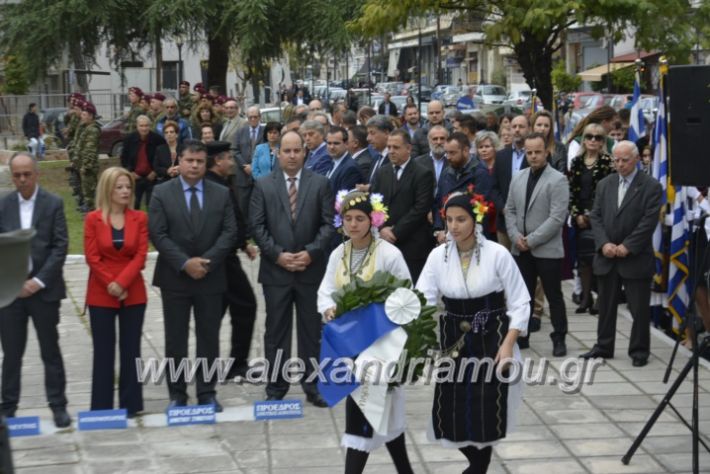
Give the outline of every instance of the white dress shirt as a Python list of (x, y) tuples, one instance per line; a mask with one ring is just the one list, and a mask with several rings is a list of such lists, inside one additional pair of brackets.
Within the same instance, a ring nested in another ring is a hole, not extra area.
[[(35, 205), (39, 187), (37, 185), (32, 195), (27, 201), (19, 192), (18, 196), (20, 219), (20, 225), (21, 229), (28, 229), (32, 228), (32, 223)], [(31, 273), (33, 269), (32, 257), (29, 256), (28, 273)], [(45, 288), (45, 284), (35, 276), (33, 280), (38, 283), (41, 288)]]
[[(301, 168), (295, 176), (296, 179), (294, 183), (296, 188), (297, 193), (298, 192), (300, 184), (301, 174), (302, 174), (302, 170)], [(290, 185), (290, 182), (288, 181), (290, 177), (286, 172), (283, 172), (284, 178), (285, 179), (287, 194), (289, 189)]]

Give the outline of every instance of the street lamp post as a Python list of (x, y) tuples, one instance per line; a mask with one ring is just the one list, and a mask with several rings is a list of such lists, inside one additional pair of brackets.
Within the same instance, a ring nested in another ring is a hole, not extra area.
[(178, 49), (178, 85), (183, 79), (183, 72), (182, 55), (181, 53), (183, 45), (183, 40), (181, 36), (178, 36), (176, 40), (176, 45)]

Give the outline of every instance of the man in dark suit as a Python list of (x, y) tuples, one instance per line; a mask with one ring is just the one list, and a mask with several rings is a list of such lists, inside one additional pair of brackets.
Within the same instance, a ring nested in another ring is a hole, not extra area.
[(325, 143), (326, 134), (324, 125), (320, 121), (313, 119), (309, 119), (302, 123), (299, 131), (304, 138), (307, 152), (304, 168), (324, 176), (329, 172), (332, 167), (332, 162), (328, 154), (326, 142)]
[(36, 233), (31, 242), (31, 256), (28, 266), (27, 278), (19, 296), (9, 305), (0, 309), (0, 340), (4, 354), (2, 368), (2, 411), (5, 417), (14, 417), (20, 398), (22, 360), (26, 346), (28, 318), (32, 318), (40, 348), (41, 357), (45, 370), (45, 389), (56, 427), (68, 427), (72, 421), (66, 410), (67, 400), (65, 396), (66, 381), (57, 328), (59, 321), (60, 301), (66, 297), (63, 276), (63, 265), (67, 254), (68, 242), (67, 226), (61, 199), (38, 186), (38, 162), (27, 152), (16, 153), (10, 160), (9, 165), (16, 191), (0, 199), (0, 233), (21, 229), (35, 228)]
[(446, 121), (443, 104), (440, 101), (434, 100), (429, 103), (427, 111), (427, 117), (428, 123), (416, 129), (412, 141), (412, 156), (418, 156), (426, 154), (429, 152), (429, 148), (428, 133), (431, 128), (438, 125), (445, 127), (447, 131), (452, 132), (452, 125)]
[(625, 288), (627, 303), (633, 319), (628, 351), (635, 367), (647, 365), (650, 348), (649, 305), (651, 280), (654, 273), (654, 253), (652, 245), (652, 236), (657, 223), (661, 205), (662, 189), (659, 183), (648, 175), (638, 170), (639, 152), (634, 143), (629, 141), (621, 141), (614, 147), (613, 152), (617, 173), (609, 175), (598, 183), (593, 208), (590, 216), (597, 253), (594, 258), (593, 269), (598, 279), (599, 301), (598, 339), (593, 349), (582, 355), (583, 358), (612, 358), (614, 354), (617, 309), (622, 283)]
[(356, 125), (348, 130), (348, 149), (352, 157), (356, 162), (360, 170), (363, 179), (363, 183), (367, 181), (373, 161), (373, 158), (368, 149), (367, 136), (367, 127), (360, 125)]
[(263, 286), (266, 308), (266, 323), (264, 339), (265, 355), (269, 364), (269, 381), (266, 387), (267, 400), (281, 400), (289, 390), (289, 383), (283, 378), (281, 363), (289, 358), (291, 353), (293, 305), (296, 309), (298, 356), (306, 365), (301, 384), (308, 401), (319, 407), (328, 406), (317, 390), (316, 380), (309, 380), (313, 371), (309, 358), (318, 359), (320, 349), (321, 319), (317, 309), (317, 289), (324, 275), (327, 262), (327, 254), (333, 233), (333, 196), (327, 178), (304, 168), (305, 145), (301, 136), (294, 132), (286, 132), (281, 138), (278, 160), (280, 167), (256, 182), (250, 208), (250, 222), (253, 235), (261, 251), (259, 281)]
[(383, 203), (389, 208), (389, 218), (380, 231), (381, 237), (399, 248), (403, 255), (415, 283), (434, 244), (431, 224), (428, 219), (428, 215), (431, 211), (434, 195), (434, 179), (433, 172), (412, 162), (411, 154), (411, 146), (408, 133), (402, 130), (395, 130), (389, 136), (387, 145), (390, 162), (379, 170), (371, 192), (383, 194)]
[(446, 153), (444, 146), (449, 135), (445, 127), (438, 125), (430, 128), (428, 133), (429, 147), (429, 153), (417, 156), (414, 159), (415, 163), (428, 169), (434, 174), (434, 194), (436, 195), (438, 189), (438, 185), (443, 172), (447, 165)]
[[(496, 159), (493, 171), (493, 184), (492, 197), (495, 208), (498, 210), (497, 222), (504, 223), (505, 219), (504, 213), (509, 191), (511, 181), (514, 175), (519, 171), (529, 166), (525, 156), (524, 142), (530, 128), (528, 119), (524, 115), (520, 115), (513, 118), (511, 125), (513, 133), (513, 146), (510, 148), (504, 148), (496, 153)], [(504, 225), (499, 225), (497, 231), (498, 242), (506, 247), (510, 249), (512, 244)]]
[[(227, 289), (225, 258), (235, 247), (237, 236), (235, 217), (228, 189), (205, 179), (207, 155), (205, 145), (189, 140), (181, 152), (179, 163), (179, 177), (155, 187), (149, 210), (149, 230), (151, 241), (159, 253), (152, 284), (160, 288), (164, 315), (166, 358), (174, 360), (176, 365), (188, 357), (188, 347), (190, 312), (194, 308), (196, 341), (196, 357), (212, 365), (219, 356), (219, 332), (222, 315), (222, 295)], [(203, 365), (197, 371), (196, 389), (198, 404), (214, 404), (217, 411), (223, 410), (216, 398), (215, 373), (208, 377), (204, 370), (210, 368)], [(184, 373), (180, 380), (168, 382), (170, 407), (186, 405), (188, 398)]]
[(243, 214), (248, 217), (248, 212), (250, 196), (253, 188), (252, 167), (252, 158), (255, 147), (265, 141), (264, 130), (260, 123), (260, 111), (258, 107), (252, 106), (247, 109), (247, 124), (238, 128), (234, 136), (234, 141), (232, 147), (234, 151), (236, 184), (239, 189), (240, 201), (240, 207)]
[(378, 108), (378, 114), (382, 115), (386, 115), (396, 117), (398, 116), (397, 106), (391, 100), (391, 95), (389, 92), (385, 92), (383, 101), (380, 104)]
[(207, 171), (205, 179), (226, 187), (229, 191), (237, 226), (237, 239), (234, 249), (230, 251), (225, 260), (227, 283), (227, 290), (224, 295), (222, 311), (224, 315), (229, 308), (231, 327), (231, 341), (230, 356), (233, 360), (228, 376), (231, 380), (236, 376), (244, 377), (248, 369), (248, 360), (257, 307), (256, 297), (248, 278), (242, 267), (237, 251), (241, 249), (253, 261), (258, 254), (258, 248), (247, 241), (248, 236), (246, 221), (238, 205), (239, 200), (238, 193), (233, 174), (234, 162), (230, 149), (230, 143), (226, 141), (215, 141), (208, 144)]
[[(550, 334), (553, 344), (553, 356), (560, 357), (566, 355), (567, 318), (561, 286), (562, 260), (564, 256), (562, 229), (568, 214), (569, 194), (569, 184), (566, 177), (547, 164), (546, 139), (541, 133), (532, 133), (524, 139), (528, 167), (513, 176), (505, 208), (505, 226), (514, 246), (510, 248), (530, 294), (534, 295), (538, 277), (541, 281), (544, 293), (550, 303), (550, 315), (554, 331)], [(518, 346), (523, 349), (529, 346), (528, 335), (518, 337)], [(531, 321), (534, 302), (530, 302)]]
[(330, 183), (334, 195), (341, 190), (350, 190), (354, 189), (356, 185), (363, 182), (363, 177), (357, 164), (348, 151), (348, 132), (344, 129), (340, 127), (331, 127), (326, 139), (327, 149), (328, 153), (333, 163), (331, 169), (326, 176)]
[(358, 190), (366, 192), (373, 186), (377, 178), (379, 170), (389, 162), (387, 144), (389, 135), (394, 129), (392, 122), (387, 116), (381, 115), (376, 115), (368, 120), (367, 125), (367, 139), (369, 146), (369, 151), (372, 157), (372, 164), (369, 171), (369, 176), (367, 176), (367, 184), (362, 184), (358, 186)]
[(136, 131), (125, 136), (121, 155), (121, 165), (133, 174), (135, 179), (135, 209), (139, 209), (144, 193), (146, 198), (146, 206), (148, 206), (157, 175), (155, 171), (155, 157), (157, 147), (166, 143), (161, 135), (151, 130), (151, 119), (144, 114), (136, 118)]

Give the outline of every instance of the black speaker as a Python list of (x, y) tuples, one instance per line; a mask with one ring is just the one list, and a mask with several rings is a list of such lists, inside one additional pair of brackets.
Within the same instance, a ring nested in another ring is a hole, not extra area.
[(670, 66), (668, 77), (668, 85), (670, 132), (670, 151), (671, 179), (674, 184), (694, 186), (710, 186), (710, 65)]

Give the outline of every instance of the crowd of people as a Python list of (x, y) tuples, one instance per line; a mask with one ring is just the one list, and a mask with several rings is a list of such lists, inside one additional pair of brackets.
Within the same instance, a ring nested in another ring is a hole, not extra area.
[[(134, 375), (147, 299), (142, 273), (150, 241), (158, 252), (152, 284), (160, 289), (164, 319), (166, 359), (187, 360), (190, 317), (194, 313), (197, 357), (212, 363), (220, 354), (219, 335), (222, 317), (230, 310), (232, 376), (245, 376), (256, 314), (255, 292), (240, 264), (239, 251), (254, 260), (260, 254), (259, 279), (265, 302), (264, 352), (269, 364), (266, 400), (281, 400), (290, 391), (277, 362), (290, 357), (295, 312), (298, 356), (305, 361), (318, 358), (322, 325), (333, 317), (332, 293), (356, 276), (368, 280), (377, 269), (411, 280), (431, 304), (444, 301), (439, 325), (441, 351), (459, 357), (519, 358), (529, 346), (529, 334), (540, 330), (545, 298), (550, 306), (552, 356), (566, 356), (567, 315), (560, 282), (575, 277), (577, 313), (599, 314), (597, 344), (581, 357), (613, 358), (617, 307), (622, 286), (634, 321), (628, 352), (635, 366), (646, 366), (649, 354), (649, 297), (654, 268), (651, 238), (660, 210), (661, 186), (648, 175), (636, 143), (609, 138), (619, 114), (604, 106), (583, 119), (566, 145), (555, 140), (552, 114), (542, 110), (531, 117), (458, 114), (446, 118), (442, 102), (430, 101), (426, 121), (412, 103), (400, 113), (385, 104), (378, 112), (365, 105), (356, 111), (337, 103), (328, 115), (319, 100), (288, 105), (282, 121), (262, 124), (259, 107), (249, 107), (242, 119), (236, 99), (213, 97), (198, 87), (195, 99), (183, 81), (178, 100), (157, 93), (147, 98), (137, 87), (128, 89), (131, 105), (120, 165), (98, 172), (94, 106), (76, 94), (71, 99), (75, 113), (69, 116), (71, 184), (85, 213), (84, 245), (90, 273), (87, 294), (94, 348), (91, 409), (115, 407), (113, 370), (117, 337), (120, 355), (119, 406), (135, 417), (143, 411), (142, 390)], [(60, 200), (39, 187), (36, 158), (20, 152), (9, 162), (17, 192), (0, 201), (0, 232), (33, 226), (37, 228), (27, 280), (19, 299), (0, 311), (0, 331), (3, 350), (2, 407), (6, 416), (14, 415), (20, 396), (20, 373), (28, 317), (33, 317), (45, 363), (47, 391), (57, 426), (67, 426), (64, 372), (58, 340), (59, 300), (64, 297), (62, 266), (67, 249), (67, 231)], [(512, 429), (521, 388), (498, 381), (470, 380), (437, 384), (429, 436), (446, 446), (461, 450), (470, 464), (466, 472), (486, 472), (493, 445)], [(385, 443), (399, 472), (411, 472), (404, 442), (404, 394), (400, 389), (393, 405), (393, 428), (388, 436), (375, 435), (352, 398), (346, 403), (346, 472), (363, 472), (368, 453)], [(216, 375), (198, 368), (195, 401), (222, 409), (216, 394)], [(184, 378), (168, 382), (169, 407), (185, 406), (190, 398)], [(327, 407), (315, 383), (305, 381), (314, 368), (307, 364), (302, 385), (307, 401), (319, 407)], [(372, 197), (379, 196), (387, 210), (386, 220), (373, 218)], [(482, 397), (465, 397), (472, 385), (481, 388)], [(335, 196), (348, 193), (336, 213)], [(472, 414), (484, 412), (485, 421)]]

